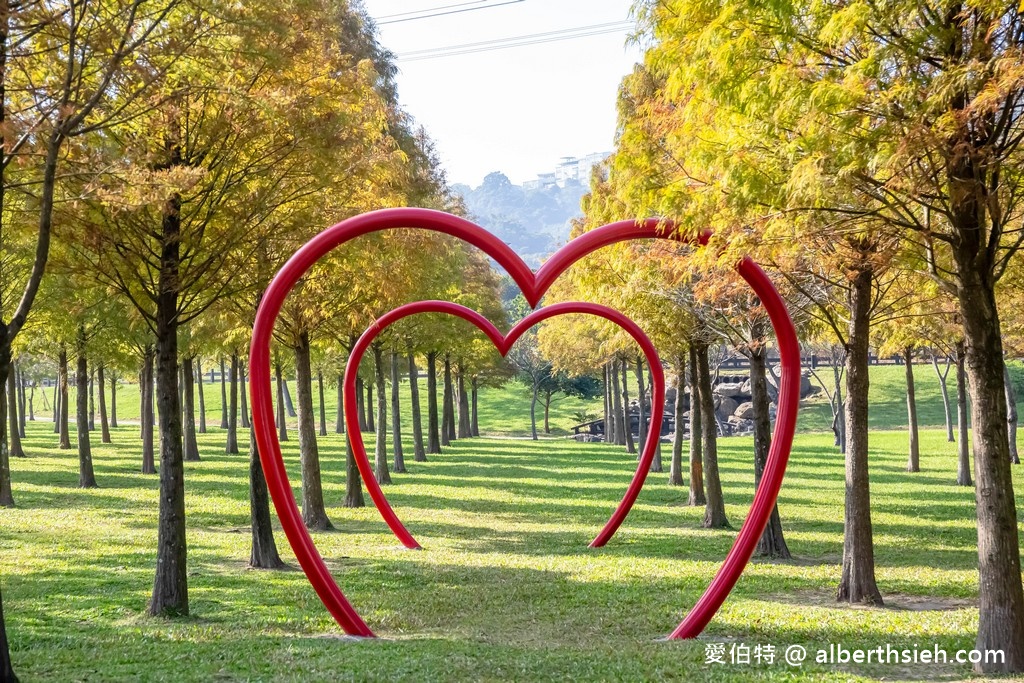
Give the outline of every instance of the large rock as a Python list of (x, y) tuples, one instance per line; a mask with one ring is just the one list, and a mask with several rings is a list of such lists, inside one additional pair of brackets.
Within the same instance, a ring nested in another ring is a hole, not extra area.
[(732, 398), (738, 396), (743, 395), (743, 383), (723, 383), (715, 386), (714, 389), (714, 395)]
[(746, 402), (739, 405), (733, 414), (736, 417), (743, 420), (752, 420), (754, 416), (754, 411), (752, 402)]
[(735, 412), (738, 406), (738, 402), (727, 396), (715, 396), (715, 407), (717, 412), (721, 419), (725, 420)]
[(754, 422), (748, 419), (743, 419), (735, 415), (729, 417), (727, 421), (731, 428), (732, 433), (743, 433), (753, 431)]
[(812, 389), (811, 376), (808, 370), (801, 373), (801, 379), (800, 394), (801, 398), (806, 397), (810, 394)]

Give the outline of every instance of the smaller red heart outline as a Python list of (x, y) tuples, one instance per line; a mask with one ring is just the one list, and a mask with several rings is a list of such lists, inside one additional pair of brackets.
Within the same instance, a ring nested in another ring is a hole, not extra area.
[[(534, 308), (555, 280), (576, 261), (604, 246), (633, 239), (664, 239), (704, 245), (710, 237), (710, 231), (694, 237), (676, 235), (672, 223), (658, 219), (623, 221), (602, 226), (577, 237), (557, 251), (536, 273), (507, 245), (485, 229), (457, 216), (423, 208), (383, 209), (353, 217), (322, 231), (299, 249), (277, 273), (263, 295), (255, 320), (250, 348), (250, 391), (254, 433), (269, 491), (284, 530), (299, 563), (323, 603), (344, 631), (352, 636), (375, 637), (336, 584), (304, 525), (286, 473), (275, 427), (271, 387), (271, 344), (274, 324), (291, 289), (318, 260), (337, 246), (363, 235), (390, 229), (426, 229), (453, 236), (481, 249), (505, 269), (519, 287), (530, 306)], [(766, 274), (747, 256), (735, 268), (757, 294), (770, 319), (776, 336), (781, 365), (777, 417), (767, 461), (749, 512), (727, 556), (703, 595), (671, 634), (668, 639), (690, 639), (700, 634), (731, 592), (752, 555), (777, 500), (795, 434), (799, 397), (801, 360), (796, 332), (784, 301)]]
[(504, 336), (486, 317), (471, 309), (451, 302), (431, 300), (403, 305), (378, 318), (359, 338), (351, 350), (344, 377), (344, 414), (355, 460), (371, 498), (387, 524), (402, 543), (409, 549), (422, 548), (395, 514), (377, 481), (369, 461), (358, 422), (356, 386), (359, 365), (366, 351), (375, 338), (389, 326), (409, 316), (421, 313), (444, 313), (456, 316), (473, 324), (485, 334), (504, 357), (523, 334), (540, 322), (563, 314), (578, 313), (599, 316), (620, 326), (638, 343), (651, 369), (652, 387), (651, 422), (638, 466), (623, 498), (604, 527), (589, 547), (602, 547), (612, 537), (627, 515), (641, 490), (657, 449), (663, 421), (665, 385), (664, 374), (656, 349), (638, 325), (619, 311), (598, 304), (577, 302), (565, 302), (535, 310), (520, 321)]

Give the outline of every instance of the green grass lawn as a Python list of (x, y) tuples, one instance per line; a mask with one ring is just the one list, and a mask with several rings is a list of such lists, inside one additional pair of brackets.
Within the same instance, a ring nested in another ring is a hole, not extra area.
[[(119, 428), (113, 446), (94, 445), (99, 490), (78, 490), (76, 451), (57, 451), (49, 423), (34, 423), (25, 442), (31, 457), (12, 462), (17, 509), (0, 511), (4, 601), (15, 666), (24, 681), (596, 680), (773, 681), (951, 680), (970, 676), (967, 664), (819, 667), (705, 665), (706, 643), (870, 647), (972, 648), (977, 624), (977, 562), (973, 491), (954, 486), (955, 452), (940, 430), (923, 433), (922, 473), (905, 474), (905, 434), (897, 432), (872, 433), (872, 491), (878, 581), (888, 607), (862, 610), (833, 604), (842, 544), (843, 464), (828, 435), (799, 435), (779, 505), (794, 562), (753, 564), (700, 642), (660, 642), (701, 594), (735, 537), (735, 530), (708, 531), (698, 526), (704, 510), (684, 506), (685, 490), (668, 486), (664, 474), (653, 475), (621, 530), (604, 550), (586, 548), (625, 489), (635, 461), (615, 447), (566, 441), (540, 443), (483, 439), (461, 441), (427, 463), (413, 463), (385, 492), (426, 551), (403, 551), (373, 508), (339, 508), (344, 489), (344, 456), (338, 436), (321, 439), (324, 489), (336, 531), (314, 536), (339, 584), (381, 639), (361, 642), (346, 641), (300, 572), (249, 571), (247, 459), (222, 454), (223, 435), (218, 428), (201, 438), (202, 462), (186, 464), (191, 617), (170, 621), (144, 616), (154, 571), (158, 477), (140, 475), (137, 427)], [(729, 520), (738, 527), (752, 499), (751, 440), (723, 439), (721, 463)], [(298, 484), (295, 440), (285, 443), (285, 458)], [(283, 556), (296, 566), (283, 535), (277, 534)], [(1023, 490), (1022, 468), (1014, 468), (1015, 486)]]
[[(481, 387), (479, 403), (479, 419), (482, 432), (491, 435), (521, 437), (530, 435), (530, 392), (527, 386), (518, 381), (512, 381), (499, 388)], [(600, 415), (603, 410), (602, 399), (590, 400), (560, 396), (552, 403), (550, 417), (551, 437), (565, 436), (571, 433), (571, 427), (577, 424), (574, 413), (584, 409)], [(141, 412), (138, 384), (121, 384), (117, 389), (117, 413), (119, 421), (137, 423)], [(221, 423), (221, 403), (219, 381), (215, 386), (204, 382), (204, 392), (208, 427), (218, 427)], [(337, 399), (336, 387), (325, 380), (325, 404), (328, 430), (333, 431), (336, 417)], [(401, 380), (400, 397), (403, 423), (411, 428), (411, 399), (407, 380)], [(41, 420), (52, 420), (52, 412), (44, 408), (38, 391), (35, 403), (35, 415)], [(420, 397), (424, 425), (427, 417), (426, 382), (421, 376)], [(537, 409), (538, 430), (543, 436), (543, 404), (538, 400)], [(314, 377), (314, 413), (319, 421), (318, 389)], [(297, 403), (295, 380), (288, 382), (293, 403)], [(73, 385), (69, 390), (69, 404), (75, 406), (76, 394)], [(630, 393), (635, 396), (635, 384), (630, 384)], [(289, 423), (294, 429), (296, 418), (289, 418)], [(48, 400), (52, 400), (52, 388), (47, 390)], [(390, 386), (387, 397), (390, 414)], [(198, 395), (195, 399), (198, 423)], [(437, 404), (441, 404), (441, 390)]]
[[(869, 403), (870, 407), (869, 424), (871, 428), (888, 430), (904, 428), (908, 425), (906, 391), (905, 366), (877, 365), (869, 367)], [(940, 382), (931, 364), (918, 363), (914, 365), (915, 394), (919, 425), (923, 427), (944, 427), (945, 421)], [(801, 406), (799, 429), (803, 431), (823, 431), (831, 428), (832, 416), (826, 396), (822, 393), (815, 397), (805, 400)], [(946, 378), (955, 427), (956, 413), (956, 397), (955, 366)], [(830, 392), (833, 386), (831, 368), (818, 369), (818, 374), (828, 385)], [(1019, 400), (1018, 405), (1024, 411), (1024, 402)], [(1018, 399), (1024, 399), (1024, 396), (1018, 395)]]

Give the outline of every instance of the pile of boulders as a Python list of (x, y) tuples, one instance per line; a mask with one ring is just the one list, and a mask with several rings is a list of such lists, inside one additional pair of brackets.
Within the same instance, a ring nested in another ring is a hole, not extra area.
[[(729, 434), (736, 435), (751, 433), (754, 427), (754, 411), (751, 396), (750, 381), (748, 377), (742, 382), (729, 383), (725, 382), (718, 384), (714, 387), (716, 414), (724, 433), (727, 429)], [(770, 372), (768, 377), (769, 411), (769, 419), (774, 421), (777, 410), (778, 389), (775, 378)], [(812, 385), (809, 372), (804, 370), (801, 374), (800, 397), (804, 398), (820, 391), (820, 387)], [(779, 369), (776, 369), (775, 376), (779, 375)]]
[[(713, 392), (717, 420), (724, 435), (740, 435), (752, 433), (754, 425), (754, 413), (749, 378), (743, 377), (728, 378), (715, 385)], [(768, 392), (770, 401), (769, 418), (774, 421), (777, 409), (778, 389), (775, 377), (779, 377), (780, 369), (775, 367), (774, 377), (769, 372), (768, 383)], [(811, 384), (809, 372), (804, 371), (801, 376), (800, 396), (804, 398), (819, 392), (821, 388)], [(667, 404), (670, 410), (675, 401), (675, 393), (673, 389), (669, 389), (666, 394)], [(684, 397), (684, 405), (689, 408), (689, 390)], [(685, 419), (689, 419), (689, 409), (683, 413)]]

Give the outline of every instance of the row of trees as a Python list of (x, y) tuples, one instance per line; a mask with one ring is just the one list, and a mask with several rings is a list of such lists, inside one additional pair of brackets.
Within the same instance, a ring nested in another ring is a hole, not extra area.
[[(1021, 171), (1024, 16), (1016, 5), (980, 0), (955, 3), (852, 3), (842, 6), (805, 2), (777, 5), (660, 0), (639, 3), (637, 16), (649, 44), (643, 63), (622, 83), (618, 144), (606, 174), (596, 178), (581, 231), (615, 216), (669, 215), (689, 235), (712, 228), (712, 248), (691, 256), (691, 269), (660, 258), (668, 247), (627, 247), (578, 279), (606, 299), (617, 295), (638, 314), (662, 323), (649, 329), (674, 329), (676, 342), (699, 353), (710, 330), (726, 335), (751, 358), (754, 377), (766, 327), (755, 306), (723, 273), (743, 254), (773, 268), (808, 342), (837, 349), (844, 376), (832, 392), (846, 459), (845, 541), (838, 600), (882, 604), (875, 578), (868, 471), (868, 361), (871, 342), (911, 358), (916, 348), (956, 359), (969, 387), (979, 539), (979, 649), (1004, 649), (1007, 662), (978, 666), (1017, 672), (1024, 670), (1024, 617), (1010, 437), (1005, 359), (1019, 328), (1020, 248), (1024, 242)], [(961, 434), (962, 483), (969, 482), (965, 434)], [(705, 445), (704, 466), (710, 489), (714, 456)], [(908, 469), (918, 470), (914, 441)]]
[[(70, 448), (69, 377), (75, 377), (80, 485), (95, 486), (88, 425), (89, 377), (96, 373), (102, 427), (109, 382), (112, 416), (120, 378), (139, 376), (142, 399), (142, 469), (160, 477), (158, 549), (150, 612), (156, 615), (188, 614), (183, 460), (200, 458), (195, 434), (205, 429), (204, 397), (190, 379), (202, 375), (201, 359), (225, 355), (219, 369), (234, 380), (224, 388), (226, 451), (238, 451), (238, 421), (247, 422), (243, 376), (249, 333), (260, 293), (278, 267), (304, 240), (340, 218), (383, 206), (416, 205), (460, 211), (437, 164), (430, 142), (397, 104), (392, 57), (376, 44), (373, 27), (358, 4), (311, 1), (230, 3), (178, 0), (73, 0), (62, 4), (27, 1), (0, 7), (0, 384), (0, 470), (0, 505), (14, 506), (10, 464), (20, 453), (22, 382), (11, 364), (16, 357), (22, 376), (42, 371), (50, 357), (57, 368), (56, 425), (61, 446)], [(313, 358), (322, 395), (324, 374), (340, 375), (345, 350), (374, 317), (407, 299), (437, 297), (457, 300), (480, 309), (502, 311), (496, 282), (485, 259), (455, 243), (403, 231), (361, 239), (334, 253), (298, 284), (276, 329), (276, 375), (294, 369), (304, 490), (318, 488), (318, 462), (312, 412)], [(431, 385), (439, 359), (458, 385), (475, 386), (489, 360), (445, 320), (423, 320), (380, 338), (369, 373), (376, 388), (378, 437), (385, 424), (385, 348), (395, 374), (400, 356), (416, 374), (416, 356), (425, 356)], [(277, 565), (265, 484), (255, 448), (249, 444), (255, 566)], [(0, 675), (14, 681), (4, 625), (0, 619)], [(428, 447), (446, 438), (428, 424)], [(359, 492), (358, 476), (352, 476), (349, 491)]]
[[(980, 609), (978, 649), (1003, 649), (1006, 670), (1024, 671), (1024, 607), (1012, 485), (1004, 352), (1018, 325), (998, 313), (1017, 310), (1020, 230), (1021, 46), (1024, 18), (1000, 3), (852, 5), (844, 11), (811, 3), (771, 6), (665, 0), (640, 4), (639, 18), (652, 46), (621, 90), (619, 144), (606, 172), (596, 175), (575, 234), (629, 215), (666, 214), (691, 234), (711, 226), (716, 233), (709, 251), (663, 241), (609, 247), (574, 268), (553, 287), (547, 301), (588, 298), (619, 307), (647, 329), (676, 376), (676, 436), (670, 466), (670, 483), (687, 486), (691, 504), (705, 506), (705, 527), (728, 525), (718, 470), (712, 356), (723, 341), (750, 358), (755, 434), (755, 483), (767, 457), (775, 371), (767, 364), (770, 328), (764, 311), (729, 266), (743, 253), (774, 269), (806, 342), (837, 350), (833, 402), (848, 470), (841, 601), (882, 603), (874, 575), (868, 471), (868, 350), (872, 341), (898, 349), (929, 348), (956, 360), (970, 386), (979, 534)], [(203, 359), (223, 355), (226, 451), (238, 450), (238, 422), (245, 426), (245, 350), (259, 296), (275, 270), (306, 239), (341, 217), (388, 205), (420, 205), (458, 211), (426, 138), (397, 106), (393, 65), (358, 7), (315, 0), (246, 4), (175, 0), (78, 0), (67, 3), (20, 3), (0, 13), (0, 148), (0, 381), (0, 504), (14, 505), (9, 466), (21, 427), (21, 386), (11, 362), (51, 356), (59, 369), (57, 437), (69, 449), (69, 364), (74, 358), (80, 484), (93, 486), (86, 386), (94, 367), (103, 425), (105, 383), (141, 370), (143, 470), (160, 476), (160, 525), (151, 613), (188, 613), (183, 461), (200, 457), (194, 433), (204, 430), (203, 392), (193, 390)], [(291, 293), (275, 330), (278, 424), (285, 436), (285, 374), (295, 373), (303, 516), (310, 529), (329, 528), (320, 482), (314, 386), (319, 394), (319, 434), (325, 433), (324, 386), (337, 382), (355, 338), (376, 316), (406, 301), (433, 298), (460, 302), (499, 322), (507, 317), (488, 260), (452, 241), (410, 230), (358, 238), (319, 263)], [(473, 435), (476, 390), (507, 374), (489, 343), (440, 315), (405, 320), (377, 338), (359, 380), (366, 430), (376, 432), (375, 473), (382, 484), (405, 467), (397, 390), (404, 370), (418, 395), (420, 368), (426, 368), (427, 426), (412, 401), (414, 458), (437, 451), (446, 440)], [(600, 321), (570, 317), (550, 320), (513, 353), (513, 365), (532, 389), (534, 410), (555, 391), (596, 392), (568, 382), (574, 376), (604, 376), (605, 423), (616, 441), (630, 447), (628, 376), (638, 387), (641, 435), (645, 426), (645, 367), (623, 333)], [(249, 435), (254, 566), (277, 566), (265, 482)], [(765, 555), (788, 555), (777, 509), (761, 542)], [(346, 505), (363, 504), (358, 473), (349, 457)], [(0, 664), (5, 680), (14, 680), (4, 630), (0, 627)], [(682, 472), (685, 427), (689, 432), (688, 477)], [(965, 433), (960, 435), (962, 474), (968, 474)], [(693, 397), (687, 421), (682, 398), (687, 384)]]

